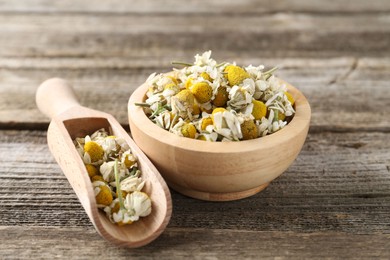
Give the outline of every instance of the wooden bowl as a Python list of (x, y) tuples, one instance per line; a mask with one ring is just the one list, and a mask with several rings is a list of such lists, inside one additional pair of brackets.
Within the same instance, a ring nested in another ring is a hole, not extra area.
[(180, 137), (159, 127), (149, 120), (142, 108), (133, 104), (145, 101), (147, 91), (149, 86), (145, 84), (136, 89), (129, 99), (128, 110), (129, 123), (133, 139), (159, 170), (161, 174), (171, 188), (187, 196), (203, 200), (218, 201), (225, 201), (241, 199), (255, 194), (267, 187), (269, 183), (283, 173), (292, 163), (299, 153), (307, 136), (311, 114), (310, 104), (301, 92), (284, 81), (295, 100), (295, 107), (296, 113), (287, 126), (275, 133), (259, 138), (245, 141), (233, 142), (210, 142)]

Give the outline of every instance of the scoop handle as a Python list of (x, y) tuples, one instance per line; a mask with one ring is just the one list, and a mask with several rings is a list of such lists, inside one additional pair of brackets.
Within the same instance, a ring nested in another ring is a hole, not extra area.
[(76, 96), (73, 89), (69, 83), (65, 80), (60, 78), (52, 78), (43, 82), (38, 88), (36, 94), (36, 102), (38, 107), (40, 111), (49, 117), (53, 118), (64, 112), (69, 109), (75, 106), (80, 106)]

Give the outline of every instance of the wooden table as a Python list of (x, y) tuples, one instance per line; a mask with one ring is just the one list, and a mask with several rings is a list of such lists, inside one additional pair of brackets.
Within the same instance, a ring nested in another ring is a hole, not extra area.
[[(211, 0), (200, 3), (193, 1), (104, 1), (78, 0), (76, 4), (65, 1), (21, 1), (3, 0), (0, 4), (0, 258), (76, 258), (111, 259), (148, 258), (170, 259), (191, 257), (201, 259), (282, 258), (390, 258), (390, 0), (326, 1), (255, 1)], [(127, 129), (127, 101), (133, 90), (153, 72), (170, 71), (170, 60), (192, 61), (195, 54), (210, 49), (217, 60), (235, 61), (240, 65), (259, 64), (281, 67), (277, 74), (300, 89), (308, 98), (312, 108), (311, 128), (303, 150), (293, 165), (264, 191), (252, 197), (239, 201), (219, 203), (200, 201), (183, 196), (172, 190), (173, 214), (167, 229), (157, 240), (147, 246), (133, 250), (115, 247), (105, 241), (96, 233), (69, 184), (48, 150), (46, 139), (48, 120), (37, 110), (34, 99), (36, 88), (46, 78), (57, 76), (65, 78), (73, 83), (82, 104), (113, 114)]]

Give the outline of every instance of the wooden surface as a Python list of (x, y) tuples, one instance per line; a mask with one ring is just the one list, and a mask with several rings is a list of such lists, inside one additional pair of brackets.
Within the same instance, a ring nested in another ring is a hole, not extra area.
[[(191, 257), (201, 259), (277, 258), (335, 258), (390, 259), (390, 2), (386, 0), (357, 1), (254, 1), (212, 0), (200, 3), (196, 1), (102, 1), (80, 0), (75, 2), (38, 0), (26, 1), (0, 0), (0, 258), (101, 258), (114, 257), (120, 259), (153, 257), (163, 259)], [(74, 84), (81, 103), (89, 107), (111, 113), (127, 128), (127, 101), (133, 90), (143, 82), (150, 73), (170, 71), (170, 60), (192, 61), (194, 54), (211, 48), (217, 60), (237, 61), (241, 65), (258, 64), (281, 67), (277, 75), (293, 84), (305, 94), (311, 104), (312, 118), (308, 139), (294, 164), (264, 191), (250, 198), (234, 202), (214, 203), (191, 199), (172, 191), (173, 215), (165, 232), (149, 246), (134, 250), (118, 248), (106, 242), (97, 234), (72, 189), (48, 150), (45, 138), (49, 120), (37, 110), (34, 99), (36, 88), (45, 79), (55, 76), (66, 78)]]

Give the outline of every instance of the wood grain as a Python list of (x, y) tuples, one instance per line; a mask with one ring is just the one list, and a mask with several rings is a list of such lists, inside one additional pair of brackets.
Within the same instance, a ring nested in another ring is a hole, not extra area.
[[(148, 247), (134, 251), (128, 251), (112, 247), (98, 236), (69, 184), (47, 149), (46, 132), (38, 131), (0, 131), (0, 174), (1, 178), (0, 187), (0, 252), (7, 258), (29, 256), (36, 257), (57, 254), (67, 257), (70, 248), (77, 251), (79, 258), (109, 253), (118, 257), (147, 255), (153, 257), (169, 258), (173, 254), (179, 257), (185, 257), (195, 253), (199, 257), (237, 257), (238, 253), (250, 258), (260, 255), (267, 257), (275, 256), (288, 257), (343, 257), (359, 249), (359, 255), (353, 255), (354, 258), (389, 257), (390, 233), (390, 192), (388, 188), (390, 184), (390, 146), (388, 133), (319, 133), (309, 134), (307, 141), (296, 162), (264, 191), (247, 199), (226, 203), (206, 202), (188, 198), (172, 191), (174, 210), (171, 221), (162, 236)], [(31, 239), (36, 240), (35, 247), (18, 250)], [(212, 249), (207, 241), (214, 241)]]
[[(390, 232), (390, 215), (387, 209), (390, 207), (390, 173), (390, 152), (389, 133), (310, 133), (302, 151), (293, 165), (264, 191), (248, 199), (226, 203), (203, 202), (185, 197), (173, 192), (173, 216), (168, 227), (228, 229), (268, 231), (292, 231), (313, 232), (321, 230), (363, 233)], [(1, 183), (0, 226), (12, 225), (12, 223), (22, 223), (29, 226), (60, 226), (67, 227), (88, 225), (88, 219), (63, 174), (48, 151), (45, 132), (37, 131), (1, 131), (0, 139)]]
[(158, 58), (163, 56), (175, 58), (185, 52), (193, 54), (210, 49), (228, 54), (241, 56), (241, 53), (266, 57), (337, 57), (341, 54), (358, 57), (362, 54), (379, 57), (390, 50), (389, 42), (390, 38), (390, 20), (388, 14), (359, 14), (355, 16), (295, 14), (283, 13), (281, 14), (232, 16), (197, 14), (190, 17), (184, 16), (107, 14), (103, 15), (63, 14), (16, 14), (0, 16), (0, 34), (1, 56), (8, 57), (122, 57), (136, 58), (142, 56)]
[[(50, 75), (56, 75), (67, 79), (73, 83), (80, 102), (91, 108), (107, 112), (115, 116), (122, 125), (128, 125), (126, 104), (131, 93), (153, 72), (165, 72), (170, 69), (169, 56), (162, 60), (156, 60), (144, 59), (132, 61), (125, 59), (78, 59), (74, 60), (67, 58), (59, 59), (57, 63), (49, 59), (0, 59), (0, 74), (4, 80), (0, 84), (0, 127), (38, 129), (47, 129), (48, 119), (41, 114), (37, 109), (34, 101), (34, 97), (37, 86)], [(300, 89), (308, 99), (312, 109), (311, 129), (316, 132), (321, 129), (343, 131), (359, 131), (363, 128), (367, 131), (390, 131), (390, 120), (383, 120), (390, 111), (389, 103), (390, 91), (388, 87), (390, 62), (390, 58), (362, 58), (358, 59), (348, 58), (318, 59), (309, 58), (267, 59), (255, 57), (236, 59), (241, 64), (265, 64), (271, 67), (277, 65), (281, 67), (277, 75)]]
[(196, 1), (182, 1), (178, 0), (160, 1), (150, 1), (134, 0), (130, 1), (116, 0), (110, 0), (97, 4), (92, 4), (87, 0), (80, 0), (72, 1), (71, 5), (67, 3), (44, 0), (30, 0), (28, 6), (24, 2), (8, 0), (2, 0), (0, 3), (0, 12), (7, 13), (84, 13), (101, 14), (111, 13), (120, 14), (137, 14), (141, 13), (152, 14), (170, 14), (174, 13), (187, 14), (199, 13), (218, 14), (245, 14), (252, 13), (259, 14), (279, 12), (305, 12), (318, 14), (329, 13), (342, 13), (349, 14), (360, 13), (385, 12), (390, 10), (390, 5), (388, 1), (378, 0), (373, 0), (368, 2), (363, 0), (356, 0), (349, 2), (333, 0), (325, 2), (321, 1), (281, 0), (276, 2), (271, 0), (246, 0), (242, 1), (226, 0), (222, 1), (214, 0), (210, 0), (201, 4)]
[[(0, 0), (0, 259), (102, 258), (113, 257), (120, 259), (136, 258), (255, 259), (333, 259), (390, 259), (390, 142), (389, 100), (390, 60), (390, 0), (327, 1), (283, 0), (279, 1), (263, 0), (210, 0), (206, 2), (172, 0), (168, 1), (122, 0), (93, 1), (89, 0), (63, 1), (33, 0), (26, 1)], [(48, 121), (36, 108), (34, 97), (37, 86), (47, 78), (55, 76), (66, 78), (74, 84), (81, 103), (89, 107), (113, 114), (123, 126), (127, 126), (127, 101), (131, 93), (153, 72), (171, 71), (170, 60), (193, 61), (193, 54), (211, 49), (216, 60), (236, 61), (241, 65), (262, 64), (281, 67), (277, 75), (291, 83), (304, 93), (313, 108), (310, 132), (302, 151), (293, 165), (264, 191), (248, 199), (226, 203), (214, 203), (190, 199), (172, 191), (173, 215), (168, 227), (159, 239), (146, 247), (130, 251), (111, 246), (99, 237), (66, 179), (48, 151), (46, 136)]]
[[(256, 259), (260, 258), (265, 259), (322, 259), (326, 258), (343, 259), (386, 259), (389, 254), (390, 235), (384, 234), (358, 235), (354, 236), (343, 232), (319, 232), (311, 233), (289, 232), (272, 232), (266, 231), (262, 232), (221, 230), (215, 229), (192, 229), (170, 228), (158, 239), (148, 246), (133, 250), (128, 250), (121, 248), (113, 247), (102, 240), (88, 228), (69, 228), (65, 229), (24, 227), (0, 227), (0, 251), (6, 259), (36, 258), (45, 259), (57, 256), (62, 258), (83, 259), (95, 259), (107, 255), (116, 259), (128, 259), (129, 257), (139, 259), (222, 259)], [(36, 241), (34, 248), (25, 248), (24, 244), (29, 244), (31, 240)]]

